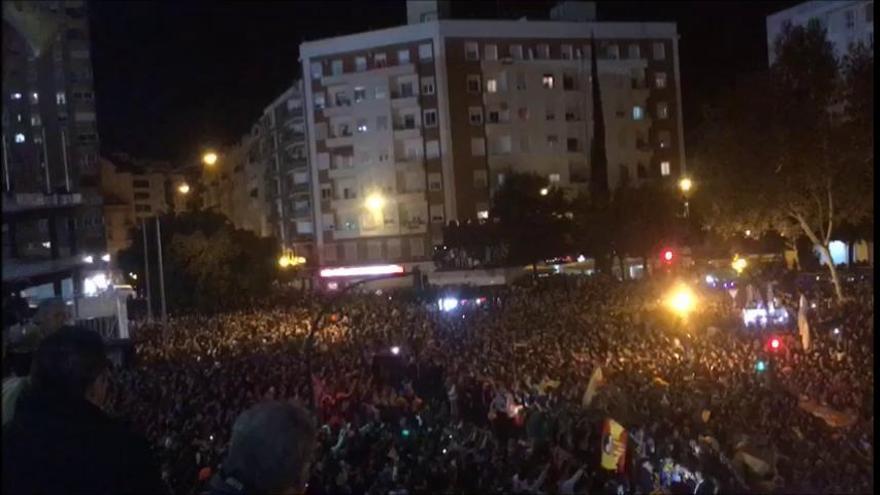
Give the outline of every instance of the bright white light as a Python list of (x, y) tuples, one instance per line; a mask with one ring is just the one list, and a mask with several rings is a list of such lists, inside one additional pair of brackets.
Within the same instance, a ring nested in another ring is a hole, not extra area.
[(443, 311), (451, 311), (458, 307), (459, 303), (458, 299), (454, 298), (443, 298), (438, 303), (440, 307)]
[(705, 276), (705, 282), (710, 285), (714, 285), (716, 281), (715, 277), (710, 274)]
[(94, 259), (93, 260), (93, 256), (89, 255), (83, 257), (83, 261), (86, 263), (93, 263)]
[(24, 134), (20, 133), (17, 133), (15, 136), (15, 142), (17, 143), (21, 143), (25, 142), (25, 138)]
[(96, 287), (100, 290), (106, 289), (109, 285), (109, 281), (104, 273), (99, 273), (91, 277)]
[(338, 288), (338, 283), (336, 282), (329, 282), (327, 285), (328, 290), (337, 290)]
[(553, 266), (555, 273), (560, 273), (561, 271), (560, 265), (553, 265)]
[(111, 257), (109, 253), (105, 253), (101, 258), (103, 262), (109, 262), (111, 261)]
[(838, 328), (834, 328), (833, 330), (833, 334), (835, 335), (839, 335), (840, 333), (840, 329)]
[(373, 193), (366, 198), (365, 205), (368, 210), (375, 212), (381, 211), (384, 206), (386, 202), (384, 197), (380, 194), (376, 193)]
[(397, 355), (400, 353), (400, 349), (398, 346), (394, 346), (390, 348), (392, 355)]
[(748, 237), (752, 236), (751, 235), (751, 230), (749, 229), (748, 228), (745, 232), (745, 236)]
[(549, 191), (549, 189), (545, 187), (546, 188), (541, 188), (540, 193), (540, 195), (544, 196), (548, 195)]
[(22, 94), (17, 92), (13, 93), (12, 92), (11, 98), (14, 100), (19, 100), (22, 98)]
[(86, 296), (94, 296), (97, 292), (97, 288), (93, 280), (86, 278), (83, 283), (83, 291)]
[(583, 255), (579, 255), (577, 258), (577, 262), (582, 263), (586, 261), (586, 257)]
[(42, 243), (42, 246), (47, 249), (51, 247), (51, 242), (49, 241), (47, 241)]
[(395, 274), (404, 273), (404, 268), (400, 265), (375, 265), (373, 266), (347, 267), (331, 268), (322, 269), (319, 274), (324, 278), (335, 277), (346, 277)]

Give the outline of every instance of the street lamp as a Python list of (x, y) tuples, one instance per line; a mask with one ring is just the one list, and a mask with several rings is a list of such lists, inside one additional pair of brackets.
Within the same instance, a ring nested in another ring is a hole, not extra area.
[(205, 165), (212, 166), (216, 163), (218, 159), (218, 155), (214, 152), (207, 152), (202, 156), (202, 160)]
[(545, 187), (540, 189), (540, 195), (543, 196), (547, 196), (549, 193), (549, 188)]
[(692, 180), (689, 178), (685, 177), (680, 180), (678, 185), (681, 191), (686, 194), (690, 191), (693, 185)]
[(366, 198), (365, 205), (367, 209), (374, 213), (381, 212), (386, 202), (385, 198), (379, 193), (372, 193)]
[(178, 191), (182, 194), (187, 195), (190, 191), (190, 187), (187, 183), (183, 183), (178, 186)]

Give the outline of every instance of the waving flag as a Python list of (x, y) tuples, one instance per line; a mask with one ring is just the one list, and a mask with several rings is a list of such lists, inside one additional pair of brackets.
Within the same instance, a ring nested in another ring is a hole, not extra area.
[(807, 302), (805, 296), (801, 294), (799, 303), (798, 318), (798, 326), (804, 350), (808, 352), (810, 345), (810, 334), (809, 325), (806, 314)]
[(597, 391), (599, 386), (604, 383), (604, 377), (600, 366), (597, 366), (591, 377), (582, 399), (582, 406), (586, 408), (589, 406)]
[(625, 468), (625, 458), (627, 442), (627, 438), (626, 431), (623, 426), (614, 420), (609, 418), (604, 421), (601, 440), (602, 442), (601, 467), (608, 470), (615, 470), (619, 472), (623, 472)]

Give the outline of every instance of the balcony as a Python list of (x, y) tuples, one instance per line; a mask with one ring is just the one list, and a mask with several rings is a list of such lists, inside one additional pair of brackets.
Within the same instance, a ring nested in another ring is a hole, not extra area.
[(407, 139), (419, 137), (421, 136), (421, 127), (414, 124), (407, 124), (395, 123), (393, 126), (393, 134), (395, 139)]
[(352, 146), (353, 144), (352, 132), (348, 129), (337, 132), (331, 132), (324, 144), (329, 148), (341, 147), (346, 146)]

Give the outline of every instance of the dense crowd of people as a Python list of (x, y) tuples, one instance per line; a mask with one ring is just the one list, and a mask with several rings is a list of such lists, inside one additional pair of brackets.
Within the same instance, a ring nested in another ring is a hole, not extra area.
[[(176, 493), (198, 493), (221, 461), (237, 414), (261, 400), (283, 400), (314, 407), (319, 426), (318, 446), (306, 493), (620, 493), (746, 491), (793, 493), (867, 493), (873, 491), (873, 286), (859, 283), (848, 289), (854, 298), (842, 306), (827, 303), (832, 296), (825, 288), (808, 290), (813, 341), (808, 352), (802, 348), (794, 319), (786, 327), (771, 330), (783, 343), (779, 349), (767, 349), (768, 330), (744, 330), (727, 291), (704, 291), (700, 310), (685, 321), (672, 318), (659, 302), (669, 281), (617, 282), (601, 278), (561, 278), (542, 279), (536, 286), (495, 289), (449, 312), (408, 292), (350, 295), (335, 303), (316, 333), (309, 384), (306, 336), (323, 297), (291, 291), (249, 310), (210, 316), (175, 316), (167, 327), (145, 324), (136, 327), (138, 366), (113, 372), (112, 410), (148, 438), (162, 464), (162, 475)], [(600, 469), (598, 460), (603, 447), (602, 424), (609, 417), (626, 427), (629, 440), (624, 473)], [(799, 406), (806, 399), (857, 419), (837, 428)], [(598, 367), (603, 379), (594, 400), (585, 400), (585, 388)], [(777, 296), (796, 314), (797, 295), (778, 288)]]

